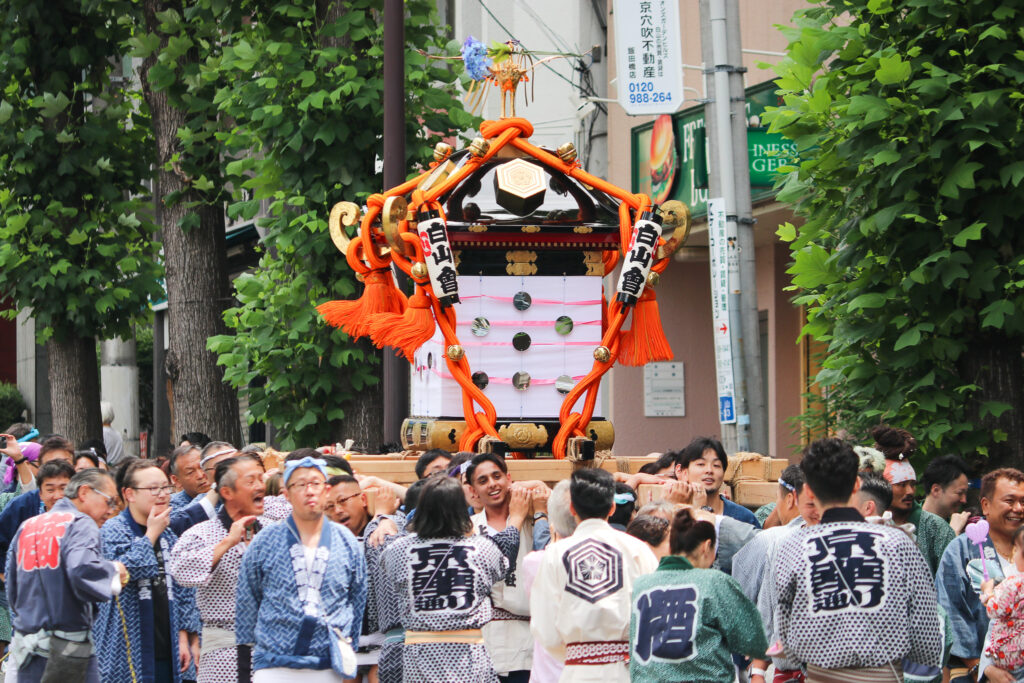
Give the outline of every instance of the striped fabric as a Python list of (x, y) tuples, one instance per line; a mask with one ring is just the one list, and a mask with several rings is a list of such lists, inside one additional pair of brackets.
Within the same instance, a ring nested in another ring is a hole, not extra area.
[(898, 663), (884, 666), (864, 668), (826, 669), (813, 665), (807, 665), (806, 683), (903, 683), (902, 666)]

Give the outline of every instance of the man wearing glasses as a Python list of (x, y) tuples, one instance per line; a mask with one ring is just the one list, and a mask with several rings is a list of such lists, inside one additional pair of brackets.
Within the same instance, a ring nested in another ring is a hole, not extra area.
[(111, 476), (97, 469), (88, 469), (75, 474), (64, 488), (66, 496), (57, 501), (49, 512), (34, 517), (22, 525), (12, 544), (12, 566), (8, 568), (8, 587), (14, 619), (15, 633), (9, 654), (21, 681), (38, 682), (45, 675), (52, 680), (99, 682), (99, 674), (90, 636), (95, 603), (106, 602), (119, 593), (128, 576), (124, 564), (104, 559), (100, 552), (99, 526), (116, 511), (115, 487)]
[(247, 548), (242, 561), (237, 590), (235, 630), (237, 644), (252, 647), (254, 683), (337, 682), (354, 677), (357, 668), (355, 656), (367, 594), (366, 568), (362, 550), (350, 530), (327, 519), (323, 513), (327, 492), (327, 466), (322, 459), (308, 456), (286, 461), (282, 484), (293, 511), (284, 521), (262, 530)]

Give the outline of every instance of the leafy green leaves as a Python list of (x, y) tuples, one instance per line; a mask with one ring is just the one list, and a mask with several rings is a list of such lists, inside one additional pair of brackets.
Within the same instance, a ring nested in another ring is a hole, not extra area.
[[(353, 344), (342, 331), (324, 325), (314, 307), (326, 300), (357, 296), (358, 286), (346, 262), (328, 237), (326, 215), (339, 200), (360, 201), (383, 188), (373, 160), (382, 155), (383, 82), (380, 73), (383, 30), (378, 1), (348, 0), (332, 22), (318, 16), (316, 3), (286, 0), (269, 11), (260, 3), (245, 0), (238, 8), (260, 20), (233, 24), (223, 43), (223, 59), (206, 62), (203, 75), (219, 85), (211, 101), (235, 126), (216, 137), (230, 160), (223, 171), (237, 191), (228, 215), (239, 218), (258, 217), (265, 249), (257, 270), (234, 281), (237, 306), (224, 313), (231, 334), (210, 338), (209, 346), (225, 369), (225, 378), (247, 398), (250, 421), (272, 421), (286, 447), (335, 439), (348, 407), (379, 381), (378, 355), (370, 346)], [(407, 166), (411, 171), (426, 165), (435, 141), (477, 121), (465, 112), (454, 94), (456, 77), (447, 62), (418, 59), (419, 51), (440, 52), (445, 40), (431, 0), (407, 0), (406, 13), (423, 19), (406, 23), (406, 121)]]
[(781, 180), (779, 198), (793, 204), (804, 222), (781, 227), (779, 234), (791, 247), (793, 287), (808, 316), (803, 332), (828, 346), (817, 381), (828, 401), (803, 416), (811, 427), (843, 427), (860, 436), (881, 419), (909, 428), (927, 453), (948, 450), (993, 454), (1011, 435), (1002, 421), (1024, 405), (1024, 395), (991, 395), (978, 370), (992, 365), (974, 358), (987, 349), (1005, 349), (1003, 358), (1019, 360), (1024, 332), (1024, 235), (1017, 227), (1024, 218), (1024, 163), (1018, 159), (1024, 136), (1024, 51), (1019, 50), (1020, 32), (1010, 38), (1007, 21), (1016, 11), (996, 0), (907, 2), (897, 6), (888, 0), (830, 0), (796, 14), (787, 57), (776, 66), (782, 106), (767, 115), (772, 130), (790, 136), (800, 149), (800, 164)]
[[(11, 0), (0, 18), (0, 169), (0, 288), (18, 308), (32, 308), (40, 340), (52, 335), (107, 338), (127, 333), (133, 320), (145, 312), (149, 297), (159, 292), (160, 265), (153, 238), (154, 227), (145, 208), (148, 192), (143, 182), (150, 177), (149, 119), (136, 94), (126, 89), (123, 81), (113, 79), (111, 58), (128, 37), (128, 25), (111, 21), (110, 8), (102, 3), (41, 4), (30, 0)], [(63, 32), (73, 25), (74, 39)]]

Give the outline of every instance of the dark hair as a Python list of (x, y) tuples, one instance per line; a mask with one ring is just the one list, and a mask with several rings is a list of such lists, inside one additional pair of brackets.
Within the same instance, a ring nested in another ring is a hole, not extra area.
[(980, 488), (980, 497), (991, 500), (994, 494), (997, 483), (999, 479), (1003, 478), (1007, 479), (1016, 484), (1024, 484), (1024, 473), (1015, 468), (1004, 467), (992, 471), (986, 474), (982, 478)]
[(75, 449), (71, 442), (62, 436), (58, 435), (52, 435), (42, 442), (38, 456), (37, 461), (41, 462), (46, 454), (54, 451), (63, 450), (73, 455)]
[(468, 513), (463, 490), (461, 484), (452, 478), (438, 476), (425, 479), (419, 497), (416, 513), (411, 523), (416, 534), (421, 538), (441, 538), (465, 536), (472, 529), (472, 523)]
[(468, 451), (460, 451), (453, 454), (447, 466), (447, 470), (448, 476), (456, 477), (460, 478), (460, 482), (464, 482), (463, 473), (459, 473), (459, 469), (463, 467), (468, 467), (467, 463), (474, 458), (476, 454)]
[(701, 459), (706, 450), (712, 450), (720, 461), (724, 470), (728, 468), (728, 459), (723, 446), (719, 440), (707, 437), (696, 437), (682, 450), (673, 454), (673, 460), (674, 464), (687, 469), (691, 462)]
[(704, 542), (710, 540), (714, 545), (716, 537), (715, 525), (705, 520), (696, 520), (689, 509), (683, 508), (676, 513), (671, 524), (670, 535), (670, 552), (674, 555), (691, 553)]
[(577, 470), (572, 473), (570, 483), (570, 499), (574, 510), (579, 519), (602, 518), (607, 517), (614, 504), (615, 483), (612, 474), (602, 469), (589, 468)]
[(37, 487), (41, 489), (44, 482), (49, 479), (61, 477), (66, 477), (69, 479), (75, 475), (75, 471), (71, 464), (62, 459), (48, 462), (41, 467), (35, 476)]
[(925, 494), (930, 494), (932, 487), (937, 484), (944, 490), (962, 475), (970, 477), (970, 471), (965, 461), (958, 456), (950, 454), (936, 458), (929, 463), (922, 474), (921, 481)]
[(848, 501), (856, 484), (859, 465), (859, 459), (849, 443), (836, 438), (827, 438), (814, 441), (805, 448), (803, 459), (800, 465), (808, 485), (818, 500), (827, 505), (844, 504)]
[(482, 453), (473, 457), (465, 472), (465, 482), (473, 484), (473, 477), (476, 470), (479, 466), (487, 462), (492, 462), (502, 472), (507, 474), (508, 470), (506, 462), (500, 455), (493, 453)]
[(160, 469), (154, 461), (135, 458), (131, 460), (118, 470), (116, 477), (117, 490), (119, 495), (124, 499), (123, 493), (124, 489), (133, 487), (135, 483), (135, 476), (138, 471), (151, 468)]
[(871, 430), (871, 436), (875, 441), (875, 448), (882, 452), (886, 459), (894, 460), (903, 459), (908, 459), (916, 449), (917, 443), (913, 436), (905, 429), (891, 427), (882, 423)]
[(618, 524), (624, 527), (630, 522), (633, 513), (636, 508), (636, 493), (634, 489), (628, 485), (622, 482), (615, 482), (615, 495), (624, 494), (632, 495), (632, 501), (622, 504), (616, 503), (615, 508), (611, 516), (608, 520), (610, 524)]
[(95, 452), (91, 450), (78, 450), (74, 452), (74, 463), (77, 464), (77, 460), (81, 458), (85, 458), (89, 460), (93, 468), (99, 468), (99, 458)]
[(194, 445), (183, 445), (175, 448), (172, 452), (168, 459), (168, 466), (169, 472), (178, 475), (178, 459), (194, 450), (201, 452), (201, 447)]
[(669, 522), (663, 518), (650, 515), (638, 515), (629, 524), (626, 528), (627, 533), (645, 542), (652, 547), (656, 547), (663, 543), (669, 531)]
[(340, 456), (332, 455), (321, 454), (312, 457), (318, 457), (324, 460), (328, 469), (337, 469), (341, 470), (349, 475), (353, 475), (353, 468), (348, 460)]
[[(802, 492), (803, 487), (806, 482), (802, 469), (799, 464), (791, 464), (786, 467), (781, 474), (779, 480), (779, 484), (788, 492), (792, 492), (798, 495)], [(788, 484), (792, 489), (787, 488), (784, 484)]]
[(329, 489), (340, 484), (347, 483), (354, 483), (358, 484), (358, 479), (357, 481), (353, 475), (333, 475), (327, 480), (326, 484)]
[(446, 450), (440, 449), (431, 449), (419, 456), (415, 466), (415, 472), (418, 479), (423, 479), (425, 470), (435, 461), (440, 458), (444, 458), (450, 462), (452, 454)]
[(311, 457), (317, 459), (324, 459), (325, 455), (319, 451), (313, 448), (304, 447), (293, 450), (285, 457), (284, 461), (286, 462), (300, 460), (306, 457)]
[(254, 454), (240, 454), (226, 459), (216, 464), (214, 472), (214, 483), (215, 489), (219, 491), (222, 485), (233, 489), (235, 481), (231, 474), (233, 466), (242, 462), (254, 462), (261, 466), (260, 458)]
[(201, 450), (213, 440), (210, 437), (203, 433), (195, 431), (196, 432), (188, 432), (182, 435), (179, 443), (186, 441)]
[(889, 481), (885, 479), (883, 475), (873, 472), (860, 472), (858, 476), (860, 480), (860, 494), (871, 497), (876, 502), (876, 507), (880, 514), (891, 506), (892, 500), (892, 487)]
[(668, 451), (663, 453), (654, 461), (647, 463), (639, 468), (639, 472), (649, 474), (657, 474), (664, 469), (672, 467), (675, 463), (676, 452)]
[[(441, 473), (436, 473), (426, 478), (415, 481), (408, 487), (402, 505), (403, 511), (407, 514), (416, 509), (422, 489), (426, 482), (436, 477), (444, 476)], [(462, 505), (466, 508), (465, 496), (463, 496)]]
[(108, 454), (103, 440), (99, 438), (91, 438), (83, 441), (79, 444), (78, 451), (87, 451), (92, 450), (95, 455), (100, 458), (106, 459)]
[(19, 422), (11, 425), (3, 432), (12, 436), (16, 439), (20, 439), (30, 433), (34, 428), (31, 423)]
[(281, 472), (276, 472), (265, 480), (265, 495), (270, 496), (276, 496), (281, 494), (282, 475)]

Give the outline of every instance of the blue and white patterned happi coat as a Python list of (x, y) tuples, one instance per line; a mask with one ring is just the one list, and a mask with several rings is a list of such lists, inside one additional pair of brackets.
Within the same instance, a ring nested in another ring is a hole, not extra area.
[(309, 642), (298, 642), (304, 613), (292, 561), (291, 546), (301, 543), (290, 519), (263, 529), (246, 550), (238, 580), (235, 627), (237, 643), (251, 645), (253, 649), (253, 670), (275, 667), (322, 670), (331, 668), (330, 645), (327, 622), (352, 640), (352, 647), (357, 648), (367, 596), (367, 571), (362, 549), (356, 538), (348, 529), (325, 518), (322, 534), (329, 534), (330, 550), (320, 592), (320, 620)]
[[(136, 529), (126, 510), (101, 526), (102, 551), (105, 558), (122, 562), (130, 573), (130, 581), (123, 589), (118, 600), (101, 603), (94, 627), (95, 646), (102, 680), (106, 683), (125, 683), (133, 680), (131, 673), (133, 668), (139, 683), (150, 680), (143, 672), (149, 667), (143, 664), (145, 658), (153, 656), (146, 651), (153, 645), (143, 643), (143, 632), (140, 620), (140, 581), (147, 583), (158, 575), (159, 567), (153, 547), (145, 536), (136, 535)], [(200, 633), (201, 627), (193, 589), (180, 586), (167, 571), (170, 561), (170, 552), (178, 538), (169, 528), (162, 535), (168, 549), (164, 556), (169, 606), (172, 655), (171, 664), (176, 683), (180, 682), (184, 676), (178, 669), (178, 632)], [(127, 627), (131, 653), (131, 669), (128, 662), (128, 647), (123, 633)], [(194, 664), (183, 674), (195, 678)], [(124, 615), (124, 625), (118, 606), (118, 602)]]

